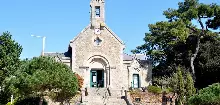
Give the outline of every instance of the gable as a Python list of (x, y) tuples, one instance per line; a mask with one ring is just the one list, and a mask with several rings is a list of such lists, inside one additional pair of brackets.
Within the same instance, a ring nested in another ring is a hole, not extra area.
[[(120, 44), (124, 45), (124, 43), (112, 30), (106, 25), (105, 24), (104, 30), (108, 31)], [(72, 43), (76, 41), (77, 39), (83, 35), (87, 35), (82, 33), (84, 33), (88, 30), (91, 29), (91, 24), (87, 25), (89, 26), (85, 26), (87, 27), (83, 29), (77, 36), (72, 39), (74, 40), (69, 41)]]

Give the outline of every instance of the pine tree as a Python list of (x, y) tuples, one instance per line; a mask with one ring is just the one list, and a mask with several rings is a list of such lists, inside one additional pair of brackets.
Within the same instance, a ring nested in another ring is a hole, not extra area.
[(177, 69), (177, 74), (178, 78), (177, 76), (178, 80), (178, 81), (177, 85), (178, 83), (177, 89), (178, 99), (178, 103), (182, 104), (184, 101), (184, 95), (185, 91), (184, 86), (184, 80), (181, 69), (179, 66)]
[(194, 82), (191, 74), (188, 72), (186, 78), (186, 84), (185, 85), (186, 91), (185, 96), (186, 94), (187, 99), (193, 95), (194, 93), (195, 95), (196, 90), (194, 86)]

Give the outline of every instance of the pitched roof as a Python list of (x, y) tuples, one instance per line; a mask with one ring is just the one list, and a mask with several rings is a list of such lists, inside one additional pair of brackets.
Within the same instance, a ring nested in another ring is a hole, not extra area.
[(67, 52), (63, 53), (53, 52), (46, 52), (45, 51), (44, 56), (53, 57), (57, 57), (60, 61), (66, 59), (70, 59), (71, 58), (71, 54), (70, 54)]
[[(108, 32), (109, 31), (120, 43), (124, 45), (124, 42), (111, 30), (105, 23), (105, 30), (106, 28)], [(74, 39), (70, 41), (73, 42), (82, 34), (80, 33), (83, 33), (84, 32), (91, 27), (91, 24), (87, 25), (89, 26), (85, 26), (87, 27), (83, 29), (77, 36), (73, 38)]]
[(120, 43), (124, 45), (124, 43), (112, 30), (106, 25), (105, 24), (105, 28), (117, 39)]
[(129, 55), (125, 53), (123, 55), (123, 60), (129, 60), (127, 61), (135, 59), (140, 60), (148, 60), (147, 56), (144, 54), (133, 54)]
[(133, 56), (129, 55), (124, 53), (123, 56), (123, 60), (126, 61), (130, 61), (134, 59)]

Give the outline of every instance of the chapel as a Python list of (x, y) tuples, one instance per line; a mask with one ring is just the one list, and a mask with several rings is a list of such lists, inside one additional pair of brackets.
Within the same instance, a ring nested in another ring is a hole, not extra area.
[[(133, 54), (129, 55), (124, 52), (125, 45), (121, 39), (106, 25), (105, 20), (105, 0), (91, 0), (90, 3), (91, 10), (90, 11), (90, 23), (77, 35), (69, 42), (68, 51), (61, 53), (47, 52), (43, 55), (47, 56), (55, 57), (57, 61), (64, 63), (70, 67), (72, 71), (80, 75), (84, 80), (83, 90), (88, 91), (88, 95), (95, 94), (99, 91), (94, 90), (97, 89), (105, 91), (105, 90), (113, 96), (119, 96), (123, 95), (124, 90), (128, 90), (131, 88), (139, 88), (146, 87), (151, 84), (152, 80), (152, 62), (143, 54)], [(85, 94), (83, 99), (89, 101), (90, 98), (86, 98)]]

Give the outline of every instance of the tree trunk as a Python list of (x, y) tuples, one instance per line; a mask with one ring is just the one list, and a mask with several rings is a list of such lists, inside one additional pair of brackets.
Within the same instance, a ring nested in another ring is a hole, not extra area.
[(195, 75), (195, 71), (194, 62), (196, 58), (200, 48), (200, 38), (198, 35), (197, 39), (195, 53), (192, 55), (190, 63), (192, 72), (192, 75), (195, 82), (196, 76)]
[(192, 75), (195, 82), (196, 79), (195, 71), (194, 62), (198, 54), (200, 47), (200, 38), (205, 35), (205, 29), (204, 24), (203, 24), (200, 16), (197, 17), (199, 17), (198, 21), (202, 29), (202, 32), (198, 35), (197, 39), (196, 46), (195, 50), (191, 57), (190, 64), (192, 72)]

